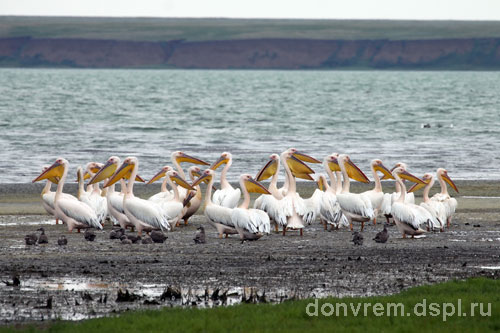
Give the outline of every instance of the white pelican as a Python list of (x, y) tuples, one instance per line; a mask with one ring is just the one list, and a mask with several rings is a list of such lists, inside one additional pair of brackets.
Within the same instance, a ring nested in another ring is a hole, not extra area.
[[(106, 194), (107, 208), (113, 222), (119, 224), (121, 228), (133, 227), (133, 225), (125, 214), (123, 206), (123, 199), (126, 186), (124, 178), (120, 179), (122, 190), (122, 192), (115, 192), (115, 183), (108, 187), (108, 190)], [(120, 158), (116, 156), (111, 156), (106, 163), (94, 176), (89, 182), (90, 185), (110, 178), (116, 170), (120, 164)]]
[[(165, 178), (162, 183), (161, 187), (161, 191), (148, 198), (148, 200), (159, 203), (160, 202), (166, 200), (172, 200), (174, 196), (174, 193), (168, 190), (167, 187), (167, 178)], [(152, 178), (146, 184), (150, 184), (160, 179), (165, 176), (168, 171), (172, 170), (174, 169), (170, 166), (166, 165)]]
[(376, 219), (382, 207), (383, 202), (384, 198), (384, 194), (382, 190), (382, 186), (380, 178), (377, 172), (380, 171), (385, 177), (393, 178), (391, 171), (386, 168), (380, 159), (374, 159), (370, 164), (375, 183), (375, 188), (371, 190), (363, 192), (364, 195), (368, 196), (371, 202), (372, 206), (374, 210), (374, 214), (373, 223), (376, 224)]
[(451, 197), (448, 192), (446, 182), (458, 193), (459, 193), (458, 189), (454, 183), (448, 175), (448, 171), (443, 168), (439, 168), (437, 171), (437, 177), (441, 187), (441, 192), (434, 195), (431, 199), (432, 200), (443, 202), (445, 208), (446, 220), (447, 227), (449, 227), (451, 223), (452, 217), (455, 211), (458, 204), (456, 199)]
[(436, 219), (430, 222), (438, 221), (440, 225), (431, 225), (429, 229), (439, 228), (442, 231), (444, 231), (444, 223), (446, 219), (446, 213), (444, 203), (439, 201), (430, 200), (429, 195), (430, 190), (434, 184), (434, 179), (431, 173), (425, 173), (422, 179), (427, 185), (424, 185), (417, 183), (412, 187), (408, 191), (408, 193), (413, 192), (422, 186), (424, 186), (423, 197), (423, 202), (419, 205), (425, 209)]
[[(333, 155), (326, 156), (323, 162), (324, 168), (328, 175), (331, 183), (329, 185), (324, 176), (320, 175), (319, 182), (319, 186), (326, 188), (321, 199), (320, 208), (320, 216), (325, 229), (327, 229), (327, 224), (329, 224), (337, 229), (341, 226), (349, 226), (349, 222), (347, 218), (343, 213), (337, 199), (338, 188), (338, 182), (332, 171), (340, 172), (335, 170), (339, 169), (338, 160), (338, 154), (331, 154)], [(336, 176), (340, 178), (340, 173)]]
[(32, 181), (34, 182), (52, 177), (60, 177), (54, 201), (55, 213), (55, 217), (63, 221), (67, 226), (70, 233), (75, 227), (79, 231), (84, 228), (92, 228), (103, 229), (94, 211), (87, 205), (77, 200), (68, 198), (68, 195), (62, 195), (63, 187), (67, 176), (69, 163), (63, 158), (58, 158), (51, 166), (35, 179)]
[[(101, 224), (103, 224), (108, 212), (107, 206), (107, 202), (106, 197), (101, 196), (101, 191), (97, 182), (93, 184), (88, 184), (87, 188), (93, 189), (89, 192), (84, 191), (83, 179), (84, 179), (83, 171), (81, 167), (78, 167), (77, 172), (78, 186), (78, 199), (91, 207), (95, 212)], [(100, 170), (103, 166), (99, 163), (92, 162), (87, 165), (87, 172), (92, 178), (94, 175), (93, 170), (98, 169)]]
[[(392, 193), (384, 193), (384, 197), (382, 203), (380, 211), (386, 217), (387, 223), (390, 223), (390, 218), (392, 218), (391, 212), (392, 204), (400, 197), (401, 193), (401, 189), (400, 185), (396, 181), (395, 185), (396, 191)], [(405, 198), (405, 202), (408, 203), (414, 204), (415, 200), (414, 193), (410, 192), (411, 193), (406, 193)], [(407, 163), (399, 162), (389, 171), (394, 171), (397, 167), (401, 167), (408, 172)], [(384, 180), (388, 178), (392, 178), (392, 176), (389, 176), (385, 174), (381, 179)], [(403, 183), (405, 182), (405, 179), (402, 179)]]
[[(42, 205), (49, 215), (55, 216), (55, 209), (54, 204), (55, 194), (56, 193), (51, 191), (51, 187), (53, 183), (57, 184), (59, 182), (59, 178), (57, 177), (48, 177), (47, 180), (46, 184), (42, 190), (41, 194), (42, 200)], [(48, 165), (43, 167), (42, 172), (46, 171), (50, 166), (49, 167)], [(56, 217), (56, 224), (58, 224), (58, 220)]]
[(226, 237), (230, 234), (236, 234), (238, 233), (232, 221), (231, 217), (232, 209), (227, 207), (220, 206), (213, 203), (211, 197), (212, 186), (213, 186), (215, 175), (215, 171), (211, 169), (206, 169), (202, 174), (192, 185), (194, 187), (198, 185), (203, 181), (207, 181), (208, 183), (206, 190), (205, 197), (205, 204), (204, 215), (208, 218), (209, 222), (217, 231), (220, 238), (222, 238), (225, 233)]
[[(190, 163), (201, 165), (209, 165), (209, 163), (199, 159), (186, 154), (181, 151), (176, 151), (171, 154), (171, 159), (172, 163), (179, 174), (183, 179), (187, 179), (187, 178), (180, 164), (185, 162)], [(182, 187), (178, 187), (180, 199), (183, 200), (187, 197), (187, 190)]]
[(250, 196), (249, 192), (266, 194), (270, 195), (270, 192), (264, 188), (261, 184), (254, 180), (251, 175), (247, 174), (240, 175), (240, 186), (243, 192), (244, 200), (238, 207), (232, 210), (231, 219), (242, 240), (255, 240), (261, 238), (266, 233), (270, 233), (270, 220), (268, 215), (264, 211), (257, 209), (249, 209), (250, 200)]
[(168, 217), (163, 210), (157, 203), (139, 198), (134, 196), (133, 189), (134, 183), (137, 175), (139, 164), (137, 157), (127, 157), (123, 162), (119, 169), (110, 177), (103, 187), (108, 187), (127, 175), (131, 171), (130, 177), (123, 200), (124, 211), (126, 215), (133, 224), (137, 230), (139, 235), (141, 235), (143, 230), (147, 232), (157, 229), (164, 230), (170, 230), (170, 226), (168, 222)]
[(239, 188), (235, 189), (231, 185), (227, 180), (226, 176), (228, 171), (232, 164), (232, 154), (228, 152), (223, 152), (218, 160), (211, 165), (209, 169), (215, 170), (223, 164), (225, 165), (221, 173), (220, 180), (221, 189), (214, 192), (213, 197), (213, 203), (218, 205), (230, 208), (235, 208), (240, 200), (241, 195), (241, 191)]
[(342, 192), (337, 195), (337, 199), (345, 216), (346, 216), (349, 221), (351, 230), (353, 229), (352, 222), (361, 222), (361, 232), (364, 228), (364, 223), (374, 218), (374, 211), (369, 196), (362, 193), (357, 194), (355, 193), (350, 193), (350, 184), (349, 177), (362, 182), (368, 183), (369, 181), (365, 174), (352, 162), (348, 155), (342, 154), (338, 158), (338, 163), (343, 176), (343, 183)]
[(400, 177), (404, 177), (409, 180), (426, 185), (423, 181), (407, 172), (403, 167), (397, 167), (392, 173), (401, 188), (401, 196), (393, 203), (391, 212), (397, 227), (405, 239), (407, 235), (413, 236), (422, 234), (427, 231), (420, 228), (423, 223), (427, 226), (433, 225), (437, 225), (440, 223), (424, 208), (417, 205), (405, 202), (406, 188), (404, 183)]
[[(278, 225), (286, 225), (286, 217), (280, 210), (280, 204), (279, 200), (283, 199), (283, 194), (277, 187), (278, 176), (280, 165), (280, 158), (278, 154), (272, 154), (269, 161), (266, 164), (259, 172), (255, 178), (258, 182), (272, 177), (268, 188), (269, 194), (263, 194), (256, 199), (254, 203), (254, 208), (262, 210), (267, 213), (275, 227), (275, 231), (278, 232)], [(281, 219), (281, 222), (277, 222)]]

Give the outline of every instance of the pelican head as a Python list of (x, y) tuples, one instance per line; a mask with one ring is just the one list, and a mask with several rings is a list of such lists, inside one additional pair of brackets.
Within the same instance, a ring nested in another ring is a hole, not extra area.
[(383, 163), (380, 159), (373, 159), (371, 163), (372, 166), (375, 171), (379, 171), (386, 177), (392, 179), (394, 179), (391, 172)]
[(393, 177), (396, 179), (405, 179), (421, 185), (428, 185), (424, 181), (417, 177), (411, 174), (407, 171), (406, 171), (404, 167), (400, 166), (400, 167), (395, 168), (392, 172)]
[(206, 162), (197, 158), (190, 156), (181, 151), (176, 151), (171, 154), (171, 157), (172, 161), (176, 161), (178, 163), (186, 162), (195, 164), (204, 165), (208, 165), (210, 164)]
[(167, 165), (165, 165), (160, 171), (147, 182), (147, 184), (150, 184), (164, 177), (165, 177), (166, 173), (174, 169), (171, 166)]
[[(47, 179), (51, 182), (57, 184), (58, 184), (58, 183), (60, 179), (60, 177), (55, 176), (53, 177), (48, 177)], [(51, 165), (44, 165), (42, 169), (42, 173), (46, 171), (50, 166)]]
[(344, 166), (349, 177), (350, 178), (364, 183), (368, 183), (370, 182), (366, 175), (351, 161), (350, 157), (346, 154), (340, 154), (338, 158), (339, 165), (343, 165)]
[[(407, 170), (407, 164), (403, 162), (399, 162), (395, 164), (395, 166), (391, 169), (390, 170), (392, 176), (392, 173), (396, 168), (401, 167), (405, 170)], [(383, 180), (388, 179), (392, 179), (394, 178), (389, 176), (384, 173), (383, 177), (381, 179)]]
[(63, 158), (58, 158), (53, 164), (46, 169), (36, 178), (32, 181), (33, 183), (41, 180), (46, 179), (53, 177), (57, 177), (61, 178), (64, 172), (68, 165), (69, 164), (67, 160)]
[(197, 166), (192, 166), (188, 168), (188, 172), (193, 178), (201, 176), (201, 168)]
[(439, 168), (438, 170), (437, 168), (437, 175), (438, 179), (439, 177), (441, 178), (447, 183), (458, 193), (459, 193), (458, 189), (455, 184), (448, 175), (448, 174), (447, 170), (443, 168)]
[(173, 170), (171, 170), (166, 173), (166, 174), (170, 179), (180, 186), (181, 186), (189, 190), (194, 190), (194, 188), (189, 184), (179, 175), (177, 171)]
[(332, 172), (341, 171), (338, 161), (339, 154), (337, 153), (333, 153), (333, 154), (326, 156), (323, 163), (327, 165), (328, 167)]
[(84, 180), (91, 178), (96, 173), (100, 170), (103, 165), (100, 163), (94, 162), (91, 162), (87, 163), (84, 174)]
[(101, 167), (89, 182), (89, 185), (97, 183), (111, 177), (118, 167), (120, 163), (120, 158), (116, 156), (111, 156), (104, 165), (101, 166)]
[(199, 178), (195, 180), (193, 184), (190, 186), (194, 187), (198, 185), (202, 182), (210, 182), (210, 180), (212, 180), (215, 174), (215, 171), (211, 169), (208, 169), (204, 171), (203, 172)]
[(258, 181), (262, 181), (267, 179), (275, 175), (278, 170), (279, 164), (279, 155), (277, 154), (271, 154), (269, 158), (269, 160), (266, 164), (259, 172), (255, 178)]
[(122, 163), (120, 167), (115, 172), (108, 180), (104, 185), (103, 188), (108, 187), (120, 180), (120, 179), (125, 178), (131, 175), (129, 175), (134, 167), (139, 165), (138, 159), (135, 157), (127, 157)]
[(250, 174), (242, 174), (240, 177), (240, 185), (245, 187), (246, 190), (251, 193), (271, 194), (266, 188), (257, 181), (255, 179), (254, 180)]
[(223, 152), (217, 161), (214, 162), (210, 167), (210, 169), (215, 170), (223, 164), (226, 164), (232, 161), (232, 154), (228, 152)]

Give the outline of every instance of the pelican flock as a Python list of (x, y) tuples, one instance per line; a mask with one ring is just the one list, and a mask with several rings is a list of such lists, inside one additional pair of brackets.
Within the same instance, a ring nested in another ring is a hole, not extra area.
[[(248, 172), (239, 176), (239, 188), (231, 185), (226, 177), (233, 162), (233, 155), (224, 151), (217, 160), (211, 164), (177, 150), (171, 154), (171, 165), (165, 165), (149, 181), (145, 186), (163, 178), (160, 192), (148, 198), (140, 198), (134, 194), (134, 182), (145, 182), (139, 175), (139, 159), (131, 155), (122, 161), (118, 156), (111, 156), (105, 163), (91, 162), (77, 168), (78, 191), (76, 197), (63, 192), (69, 169), (69, 161), (60, 157), (50, 166), (45, 166), (33, 182), (47, 180), (41, 193), (42, 203), (47, 213), (66, 224), (68, 231), (93, 228), (101, 230), (108, 219), (123, 230), (129, 228), (140, 235), (144, 232), (166, 232), (182, 225), (187, 225), (190, 217), (201, 211), (220, 238), (236, 235), (242, 240), (257, 240), (267, 235), (280, 232), (285, 236), (294, 230), (302, 237), (305, 229), (315, 221), (321, 222), (326, 230), (354, 229), (354, 225), (359, 222), (361, 233), (370, 220), (375, 224), (379, 215), (385, 216), (389, 225), (391, 217), (403, 238), (418, 236), (431, 231), (443, 231), (450, 226), (458, 202), (448, 192), (448, 184), (458, 193), (458, 189), (445, 168), (438, 168), (435, 176), (428, 172), (420, 179), (409, 172), (406, 164), (400, 161), (390, 171), (380, 159), (374, 159), (369, 165), (375, 186), (370, 190), (359, 193), (352, 193), (349, 188), (352, 181), (370, 183), (369, 179), (347, 154), (332, 153), (324, 157), (322, 162), (292, 147), (278, 154), (273, 153), (254, 179)], [(313, 181), (318, 185), (309, 197), (303, 198), (297, 190), (297, 178)], [(384, 179), (395, 179), (393, 192), (383, 192), (382, 183)], [(413, 193), (424, 187), (422, 204), (416, 205)], [(436, 178), (442, 190), (430, 198), (429, 193), (434, 184)], [(316, 175), (310, 164), (321, 163), (321, 174)], [(197, 164), (188, 168), (189, 181), (180, 163)], [(220, 188), (216, 189), (216, 170), (224, 165), (219, 177)], [(282, 172), (284, 176), (283, 185), (279, 187), (279, 177)], [(414, 183), (407, 193), (405, 181)], [(261, 194), (252, 203), (251, 193)], [(270, 183), (265, 187), (261, 182), (270, 178)], [(57, 184), (57, 191), (51, 191), (51, 184)], [(121, 187), (120, 192), (114, 188), (119, 181)]]

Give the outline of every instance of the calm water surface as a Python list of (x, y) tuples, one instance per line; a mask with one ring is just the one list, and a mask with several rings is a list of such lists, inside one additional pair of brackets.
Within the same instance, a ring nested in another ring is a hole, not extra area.
[[(346, 152), (368, 174), (370, 159), (381, 158), (388, 167), (399, 161), (407, 162), (411, 171), (419, 175), (445, 166), (454, 179), (500, 179), (500, 72), (281, 71), (107, 70), (0, 69), (0, 183), (30, 182), (40, 172), (42, 165), (51, 164), (59, 155), (69, 160), (73, 170), (91, 160), (103, 162), (112, 154), (124, 157), (134, 155), (140, 158), (140, 174), (149, 179), (162, 166), (170, 163), (170, 152), (181, 150), (212, 163), (222, 151), (231, 151), (235, 159), (229, 175), (233, 181), (244, 171), (255, 175), (271, 153), (278, 153), (292, 146), (308, 152), (319, 159), (332, 152)], [(432, 128), (422, 128), (422, 124), (430, 124)], [(314, 166), (320, 172), (321, 166)]]

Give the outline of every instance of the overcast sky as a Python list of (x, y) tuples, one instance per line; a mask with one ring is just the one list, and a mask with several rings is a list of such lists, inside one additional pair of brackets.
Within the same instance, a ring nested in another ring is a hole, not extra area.
[(132, 17), (136, 16), (147, 17), (216, 17), (239, 18), (315, 18), (338, 19), (403, 19), (476, 20), (500, 20), (500, 0), (368, 0), (309, 0), (305, 1), (291, 0), (253, 0), (249, 1), (227, 0), (74, 0), (0, 0), (0, 15), (41, 15), (64, 16), (123, 16)]

